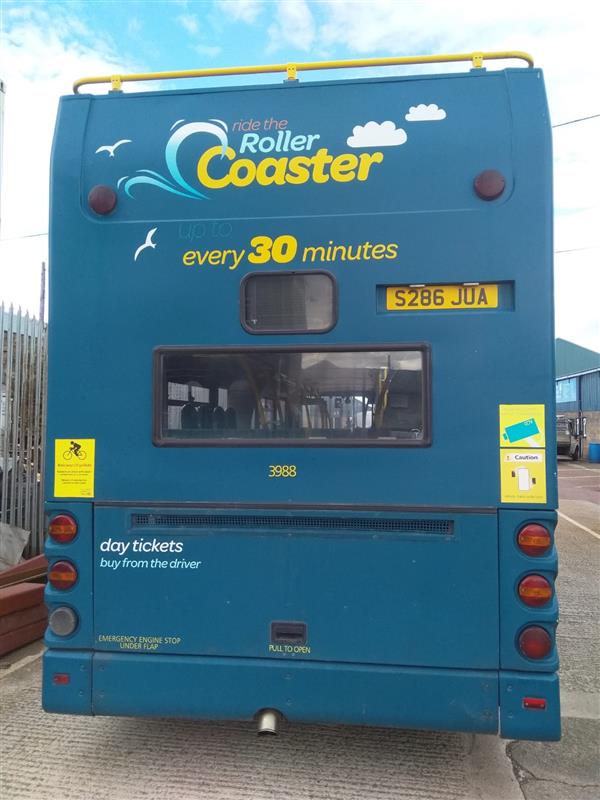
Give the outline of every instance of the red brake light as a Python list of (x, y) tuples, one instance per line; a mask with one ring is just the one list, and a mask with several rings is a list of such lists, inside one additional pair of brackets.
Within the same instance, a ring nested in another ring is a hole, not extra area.
[(552, 599), (553, 594), (553, 590), (552, 586), (548, 580), (542, 576), (534, 574), (530, 574), (523, 578), (519, 584), (518, 589), (518, 595), (522, 602), (529, 606), (536, 607), (544, 605)]
[(552, 648), (552, 639), (549, 633), (541, 626), (531, 626), (524, 629), (519, 636), (518, 643), (519, 648), (522, 654), (531, 659), (541, 659), (546, 657), (550, 652)]
[(552, 541), (551, 536), (548, 530), (540, 524), (530, 523), (521, 528), (517, 537), (517, 543), (522, 552), (530, 556), (541, 556), (546, 554), (552, 545)]
[(78, 528), (75, 520), (72, 516), (65, 514), (60, 514), (51, 519), (48, 526), (48, 534), (56, 543), (67, 543), (73, 540), (77, 533)]
[(48, 575), (48, 580), (53, 588), (63, 590), (71, 588), (75, 583), (78, 576), (77, 571), (74, 565), (67, 561), (58, 561), (51, 565)]
[(52, 682), (57, 685), (66, 685), (70, 683), (70, 675), (66, 673), (55, 673), (52, 678)]

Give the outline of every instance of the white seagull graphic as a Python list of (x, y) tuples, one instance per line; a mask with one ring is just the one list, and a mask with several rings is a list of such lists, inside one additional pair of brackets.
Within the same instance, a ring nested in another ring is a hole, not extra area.
[(153, 249), (156, 248), (156, 243), (152, 242), (152, 237), (157, 230), (157, 227), (156, 227), (149, 230), (146, 236), (145, 242), (136, 249), (134, 256), (134, 261), (137, 261), (138, 257), (142, 251), (149, 247)]
[(109, 157), (114, 158), (114, 152), (117, 148), (126, 143), (131, 143), (132, 140), (127, 139), (119, 140), (112, 145), (104, 145), (99, 147), (95, 152), (96, 154), (105, 151), (109, 153)]

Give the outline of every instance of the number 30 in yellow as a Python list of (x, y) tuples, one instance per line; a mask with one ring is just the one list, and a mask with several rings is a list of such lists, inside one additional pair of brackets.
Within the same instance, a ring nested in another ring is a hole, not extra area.
[(275, 238), (274, 240), (267, 236), (260, 235), (252, 238), (250, 243), (254, 250), (248, 254), (248, 261), (254, 264), (263, 264), (272, 260), (278, 263), (288, 263), (296, 257), (297, 247), (297, 240), (292, 235), (281, 235)]
[(297, 476), (297, 469), (295, 465), (270, 465), (268, 478), (292, 478)]

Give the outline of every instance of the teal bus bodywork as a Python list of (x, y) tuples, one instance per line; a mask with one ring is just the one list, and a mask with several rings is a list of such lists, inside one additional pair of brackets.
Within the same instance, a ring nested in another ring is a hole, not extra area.
[[(79, 529), (71, 543), (46, 542), (49, 562), (71, 561), (78, 577), (70, 589), (46, 588), (49, 611), (68, 605), (79, 620), (72, 634), (46, 634), (43, 699), (46, 711), (85, 714), (250, 719), (263, 708), (275, 709), (289, 720), (473, 731), (526, 739), (556, 739), (561, 735), (556, 651), (536, 661), (519, 651), (518, 636), (531, 623), (555, 637), (557, 601), (528, 608), (516, 592), (521, 578), (532, 572), (554, 582), (558, 565), (554, 546), (542, 557), (530, 558), (517, 547), (517, 533), (527, 523), (540, 523), (554, 535), (557, 505), (553, 369), (551, 138), (542, 74), (538, 69), (473, 70), (469, 73), (65, 97), (60, 102), (52, 159), (47, 514), (70, 513)], [(473, 181), (489, 169), (505, 181), (494, 199), (480, 197)], [(97, 213), (89, 204), (98, 185), (112, 190), (117, 203), (110, 213)], [(496, 301), (478, 300), (472, 285), (497, 287)], [(527, 708), (527, 697), (544, 698), (545, 708)], [(81, 440), (82, 457), (63, 444)], [(454, 288), (423, 295), (428, 286)]]

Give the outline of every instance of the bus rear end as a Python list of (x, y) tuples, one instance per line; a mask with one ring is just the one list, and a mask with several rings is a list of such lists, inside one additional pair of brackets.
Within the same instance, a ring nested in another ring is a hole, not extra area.
[(54, 463), (47, 490), (50, 625), (45, 642), (43, 703), (47, 711), (83, 714), (248, 719), (380, 725), (493, 733), (514, 739), (559, 738), (555, 524), (550, 128), (540, 70), (514, 69), (420, 76), (65, 97), (59, 108), (52, 168), (49, 453)]

